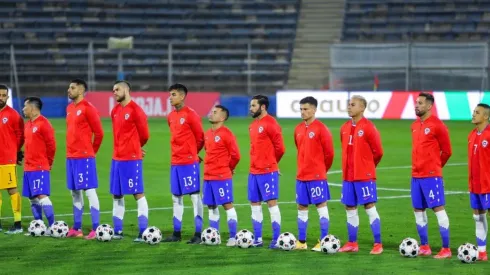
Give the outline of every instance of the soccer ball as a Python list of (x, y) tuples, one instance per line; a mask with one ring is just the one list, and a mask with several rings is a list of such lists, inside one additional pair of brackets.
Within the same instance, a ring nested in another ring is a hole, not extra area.
[(150, 227), (149, 227), (143, 232), (142, 237), (145, 242), (151, 245), (159, 244), (162, 239), (162, 235), (161, 230), (154, 226)]
[(221, 240), (219, 231), (217, 229), (210, 227), (209, 227), (202, 232), (201, 237), (202, 242), (207, 245), (217, 245), (221, 243)]
[(399, 247), (399, 251), (402, 256), (406, 257), (413, 258), (418, 256), (420, 247), (419, 246), (418, 241), (412, 238), (405, 238), (402, 242)]
[(67, 235), (69, 231), (69, 228), (67, 224), (63, 221), (55, 221), (51, 227), (50, 228), (50, 232), (52, 237), (57, 238), (65, 238)]
[(98, 226), (96, 230), (96, 238), (98, 241), (105, 242), (111, 241), (114, 234), (114, 231), (112, 227), (108, 224), (102, 224)]
[(237, 246), (240, 248), (248, 248), (252, 246), (254, 242), (254, 237), (253, 233), (246, 229), (243, 229), (238, 232), (235, 237), (236, 242), (236, 246)]
[(473, 263), (477, 260), (478, 254), (478, 250), (476, 246), (474, 245), (469, 243), (465, 243), (458, 248), (458, 256), (457, 256), (460, 261), (464, 263)]
[(28, 230), (31, 236), (36, 237), (44, 236), (46, 233), (47, 228), (46, 227), (43, 221), (44, 220), (32, 220), (30, 224)]
[(320, 243), (321, 249), (324, 253), (330, 254), (334, 254), (338, 252), (340, 248), (341, 244), (339, 239), (333, 235), (327, 235), (322, 239)]
[(280, 235), (277, 241), (277, 246), (278, 244), (279, 248), (285, 251), (289, 251), (294, 249), (296, 246), (296, 240), (295, 236), (292, 233), (286, 232)]

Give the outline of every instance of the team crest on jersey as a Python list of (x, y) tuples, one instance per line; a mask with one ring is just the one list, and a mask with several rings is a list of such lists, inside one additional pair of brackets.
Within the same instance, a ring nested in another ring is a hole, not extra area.
[(76, 114), (78, 115), (76, 116), (81, 116), (79, 115), (83, 112), (80, 110), (78, 110)]
[(125, 114), (124, 118), (126, 119), (124, 120), (128, 120), (130, 116), (129, 114)]
[(2, 123), (5, 124), (8, 122), (8, 118), (6, 117), (5, 116), (2, 120)]
[(424, 131), (425, 135), (428, 135), (430, 132), (430, 128), (425, 128)]
[(310, 132), (308, 135), (311, 140), (315, 135), (315, 133), (314, 132)]
[(36, 133), (38, 129), (39, 128), (35, 127), (33, 129), (33, 133)]
[(220, 136), (215, 136), (214, 140), (216, 141), (214, 142), (219, 142), (220, 140)]
[(485, 148), (488, 146), (488, 141), (487, 140), (483, 140), (482, 143), (482, 147)]
[(358, 136), (361, 137), (362, 137), (364, 133), (363, 130), (361, 130), (358, 132)]
[(264, 129), (261, 125), (258, 129), (258, 132), (261, 133), (262, 133)]
[(180, 118), (179, 122), (180, 122), (181, 125), (185, 123), (185, 118)]

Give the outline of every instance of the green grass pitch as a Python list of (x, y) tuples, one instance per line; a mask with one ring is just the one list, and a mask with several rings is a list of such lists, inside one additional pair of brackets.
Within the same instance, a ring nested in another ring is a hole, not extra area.
[[(329, 255), (307, 251), (273, 251), (263, 248), (243, 250), (222, 245), (218, 247), (190, 246), (184, 242), (151, 246), (131, 242), (137, 234), (136, 204), (132, 196), (126, 197), (126, 213), (124, 221), (125, 240), (105, 243), (75, 239), (30, 238), (22, 235), (8, 236), (0, 233), (0, 274), (21, 274), (29, 270), (37, 273), (56, 274), (69, 274), (106, 272), (110, 274), (161, 273), (218, 274), (258, 274), (262, 273), (285, 274), (311, 273), (356, 274), (391, 274), (396, 273), (411, 274), (426, 273), (485, 274), (486, 262), (466, 265), (459, 262), (456, 257), (456, 248), (464, 242), (475, 243), (474, 223), (467, 193), (467, 135), (473, 126), (468, 122), (446, 122), (450, 130), (453, 154), (444, 172), (446, 187), (447, 212), (450, 220), (452, 260), (439, 260), (428, 258), (405, 259), (398, 254), (398, 245), (406, 236), (418, 239), (412, 210), (409, 190), (411, 157), (410, 121), (374, 121), (381, 133), (385, 154), (378, 168), (378, 210), (381, 218), (382, 235), (385, 251), (381, 256), (368, 255), (373, 243), (367, 216), (360, 208), (359, 252), (354, 254), (343, 254)], [(150, 119), (151, 136), (146, 148), (148, 153), (144, 161), (144, 175), (146, 194), (150, 209), (149, 224), (159, 227), (167, 237), (172, 231), (171, 195), (169, 189), (169, 162), (170, 158), (169, 133), (166, 121), (162, 119)], [(299, 120), (280, 120), (286, 146), (286, 153), (280, 164), (282, 175), (280, 179), (280, 208), (282, 216), (282, 232), (288, 231), (297, 234), (295, 195), (296, 152), (293, 141), (293, 131)], [(252, 119), (232, 117), (227, 124), (237, 136), (242, 157), (234, 177), (234, 191), (239, 229), (251, 229), (251, 211), (247, 201), (247, 181), (249, 161), (249, 147), (248, 126)], [(52, 173), (52, 197), (56, 219), (73, 224), (71, 196), (65, 185), (65, 121), (61, 119), (52, 120), (56, 133), (58, 149)], [(339, 202), (341, 177), (340, 170), (341, 157), (339, 137), (339, 128), (345, 120), (322, 120), (333, 132), (336, 157), (329, 178), (332, 201), (328, 203), (330, 214), (330, 233), (338, 236), (343, 243), (347, 240), (346, 217), (343, 205)], [(109, 175), (112, 150), (111, 122), (104, 119), (105, 138), (97, 158), (99, 185), (98, 193), (101, 207), (101, 223), (112, 223), (112, 201), (109, 191)], [(186, 196), (183, 226), (183, 240), (190, 238), (194, 231), (193, 212), (190, 199)], [(307, 241), (310, 249), (316, 242), (319, 234), (318, 213), (311, 206)], [(435, 253), (439, 251), (441, 243), (435, 214), (429, 211), (429, 241)], [(4, 190), (3, 195), (2, 223), (4, 228), (12, 224), (9, 196)], [(271, 228), (269, 214), (264, 205), (264, 236), (266, 244), (271, 240)], [(31, 213), (28, 200), (23, 199), (23, 226), (30, 222)], [(85, 198), (84, 230), (86, 235), (91, 226), (87, 199)], [(225, 212), (221, 209), (221, 231), (225, 241), (228, 235)], [(207, 210), (205, 209), (204, 226), (208, 225)], [(204, 121), (205, 129), (209, 128), (208, 122)], [(22, 178), (19, 170), (19, 186)]]

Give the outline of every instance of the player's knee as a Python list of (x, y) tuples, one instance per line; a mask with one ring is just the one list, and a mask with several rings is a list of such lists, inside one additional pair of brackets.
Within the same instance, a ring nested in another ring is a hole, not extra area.
[(118, 200), (123, 198), (125, 196), (119, 195), (113, 195), (113, 199)]
[(172, 200), (174, 204), (177, 204), (182, 205), (183, 203), (183, 198), (182, 196), (178, 196), (172, 195)]
[(138, 193), (140, 194), (135, 194), (133, 195), (136, 201), (137, 200), (138, 200), (144, 197), (144, 194), (142, 193)]
[(347, 211), (356, 210), (357, 210), (357, 206), (352, 206), (346, 205), (345, 208)]
[(308, 206), (306, 205), (304, 205), (298, 204), (298, 210), (305, 211), (303, 210), (308, 210)]
[(375, 206), (375, 203), (368, 203), (364, 205), (364, 208), (367, 210)]
[(268, 203), (267, 204), (269, 208), (272, 207), (276, 206), (277, 204), (277, 200), (270, 200), (266, 202)]
[(17, 193), (18, 193), (18, 189), (15, 187), (16, 188), (12, 188), (8, 189), (8, 191), (9, 195), (13, 195)]
[(316, 208), (322, 208), (326, 206), (327, 206), (327, 202), (323, 202), (323, 203), (316, 204)]
[(226, 210), (232, 209), (233, 208), (233, 204), (231, 203), (227, 203), (223, 205), (223, 208)]

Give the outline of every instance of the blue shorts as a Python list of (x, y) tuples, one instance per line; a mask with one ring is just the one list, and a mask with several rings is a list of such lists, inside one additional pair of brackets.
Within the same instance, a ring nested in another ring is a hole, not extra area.
[(485, 210), (490, 209), (490, 205), (489, 194), (479, 194), (471, 193), (470, 191), (470, 204), (472, 209), (481, 210)]
[(442, 177), (428, 177), (426, 178), (412, 178), (411, 187), (411, 192), (412, 202), (413, 208), (417, 209), (421, 209), (432, 208), (445, 205), (444, 185)]
[(142, 160), (136, 160), (122, 161), (112, 160), (111, 166), (110, 183), (110, 193), (115, 196), (130, 195), (144, 193), (143, 174)]
[(50, 171), (45, 170), (43, 171), (32, 171), (24, 172), (23, 185), (22, 195), (25, 197), (32, 198), (40, 195), (44, 195), (49, 196), (50, 194)]
[(329, 188), (328, 184), (326, 180), (304, 181), (296, 180), (296, 202), (301, 205), (320, 204), (325, 202), (330, 199), (330, 195)]
[(277, 200), (279, 195), (279, 183), (278, 172), (271, 172), (273, 173), (259, 174), (249, 174), (248, 181), (248, 200), (251, 202), (259, 202), (273, 200)]
[(96, 169), (96, 165), (95, 158), (84, 158), (80, 159), (66, 159), (66, 166), (67, 188), (70, 190), (82, 190), (93, 189), (98, 188), (98, 179)]
[(376, 181), (372, 180), (367, 181), (361, 181), (355, 182), (347, 181), (343, 181), (342, 187), (341, 200), (342, 203), (347, 206), (352, 206), (363, 205), (377, 202), (377, 194)]
[(175, 196), (179, 196), (196, 193), (200, 193), (200, 170), (199, 163), (195, 162), (194, 164), (182, 165), (172, 165), (170, 175), (171, 189), (171, 193)]
[(231, 178), (227, 180), (204, 180), (203, 187), (203, 204), (216, 206), (217, 205), (222, 205), (233, 202), (233, 183)]

